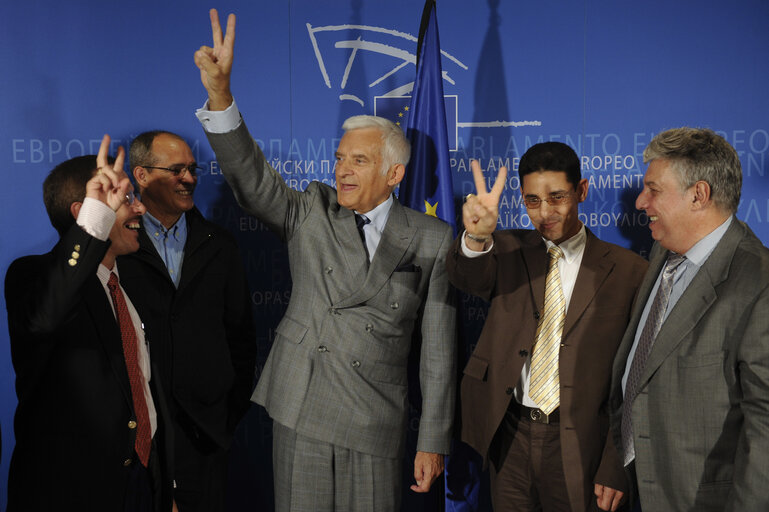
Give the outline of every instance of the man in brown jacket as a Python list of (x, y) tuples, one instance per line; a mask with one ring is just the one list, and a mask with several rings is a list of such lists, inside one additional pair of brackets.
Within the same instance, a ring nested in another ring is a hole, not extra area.
[(608, 435), (607, 403), (613, 358), (628, 321), (631, 304), (648, 263), (635, 253), (598, 239), (578, 220), (578, 205), (586, 199), (589, 183), (581, 177), (579, 158), (569, 146), (554, 141), (535, 145), (521, 157), (519, 172), (526, 209), (536, 230), (496, 230), (499, 199), (505, 183), (506, 169), (502, 168), (492, 189), (487, 193), (477, 161), (472, 166), (478, 195), (470, 194), (463, 208), (464, 232), (457, 238), (446, 262), (451, 282), (460, 289), (491, 302), (488, 317), (476, 347), (467, 364), (461, 386), (462, 439), (491, 462), (492, 499), (495, 511), (556, 511), (617, 510), (627, 489), (622, 463)]

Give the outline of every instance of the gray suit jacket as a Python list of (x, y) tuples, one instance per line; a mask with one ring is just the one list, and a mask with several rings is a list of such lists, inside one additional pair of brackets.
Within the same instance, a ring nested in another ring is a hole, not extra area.
[(270, 353), (252, 400), (264, 406), (274, 420), (311, 438), (382, 457), (401, 457), (407, 426), (407, 363), (413, 333), (421, 332), (420, 382), (423, 400), (417, 450), (448, 454), (454, 410), (455, 384), (455, 305), (445, 271), (445, 258), (453, 237), (449, 225), (394, 202), (378, 248), (369, 267), (352, 211), (338, 205), (334, 188), (313, 181), (303, 193), (289, 188), (267, 161), (242, 122), (240, 128), (225, 134), (207, 134), (225, 176), (242, 207), (267, 225), (287, 242), (293, 287), (288, 310), (279, 325)]
[[(632, 409), (636, 458), (635, 464), (642, 509), (646, 511), (769, 511), (769, 331), (769, 252), (745, 224), (733, 218), (732, 224), (669, 314), (655, 340)], [(621, 448), (622, 379), (642, 311), (667, 256), (667, 251), (656, 244), (628, 326), (614, 363), (611, 395), (612, 427), (617, 446)]]

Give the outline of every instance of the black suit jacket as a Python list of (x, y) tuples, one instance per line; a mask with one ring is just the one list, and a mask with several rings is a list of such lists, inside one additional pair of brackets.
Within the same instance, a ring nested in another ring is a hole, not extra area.
[(255, 371), (256, 349), (250, 297), (240, 253), (232, 234), (206, 219), (194, 208), (186, 213), (188, 231), (178, 290), (174, 285), (163, 262), (145, 231), (140, 231), (140, 249), (135, 253), (118, 258), (123, 286), (129, 294), (145, 324), (154, 361), (158, 364), (173, 412), (178, 418), (180, 414), (221, 448), (228, 448), (235, 428), (249, 406)]
[[(135, 417), (119, 329), (108, 298), (95, 273), (109, 245), (90, 236), (74, 224), (49, 254), (23, 257), (13, 262), (6, 275), (5, 288), (12, 357), (16, 375), (16, 390), (19, 401), (15, 417), (16, 444), (10, 466), (8, 493), (8, 511), (76, 510), (123, 511), (130, 465), (136, 464), (134, 452), (135, 430), (127, 426)], [(159, 428), (155, 439), (162, 447), (163, 403), (155, 399)], [(169, 491), (165, 503), (170, 504), (170, 488), (165, 480), (164, 490)]]

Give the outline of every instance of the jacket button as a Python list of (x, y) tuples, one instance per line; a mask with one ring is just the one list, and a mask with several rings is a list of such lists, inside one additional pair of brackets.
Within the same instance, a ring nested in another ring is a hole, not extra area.
[(72, 258), (68, 260), (68, 264), (73, 267), (77, 264), (77, 260), (73, 258)]
[(327, 352), (328, 350), (326, 346), (322, 345), (317, 348), (318, 352), (323, 353)]
[(354, 360), (351, 362), (351, 366), (355, 368), (361, 367), (360, 366), (361, 363), (358, 360)]
[(340, 315), (342, 314), (338, 312), (337, 308), (332, 307), (328, 309), (330, 314)]
[(324, 270), (326, 274), (331, 274), (333, 270), (334, 269), (330, 266), (327, 266)]
[(514, 390), (513, 389), (512, 387), (507, 387), (505, 391), (506, 394), (508, 395), (512, 395)]
[(535, 311), (534, 314), (535, 319), (538, 320), (540, 319), (540, 313), (537, 311)]
[(367, 324), (365, 328), (366, 332), (370, 333), (373, 332), (373, 325), (369, 323), (370, 324)]
[(81, 249), (81, 245), (79, 244), (75, 244), (74, 246), (74, 250), (76, 251), (80, 251)]
[(133, 420), (132, 420), (128, 422), (128, 428), (131, 429), (135, 429), (137, 426), (137, 422)]
[(519, 356), (523, 357), (527, 357), (528, 355), (528, 351), (526, 350), (520, 350), (519, 352)]
[(127, 467), (131, 465), (133, 461), (131, 460), (133, 459), (127, 458), (123, 463), (124, 467)]
[(391, 309), (395, 310), (399, 308), (399, 305), (397, 301), (390, 304)]
[(75, 259), (79, 259), (80, 255), (79, 252), (75, 251), (73, 251), (71, 255), (72, 258)]

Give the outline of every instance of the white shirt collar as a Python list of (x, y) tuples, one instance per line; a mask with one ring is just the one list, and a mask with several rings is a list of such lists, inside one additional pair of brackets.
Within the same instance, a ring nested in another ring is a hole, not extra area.
[[(571, 264), (577, 256), (579, 256), (583, 250), (586, 242), (586, 229), (583, 223), (577, 234), (576, 234), (567, 240), (557, 246), (563, 251), (566, 262)], [(543, 238), (546, 244), (548, 250), (555, 245), (552, 241)]]

